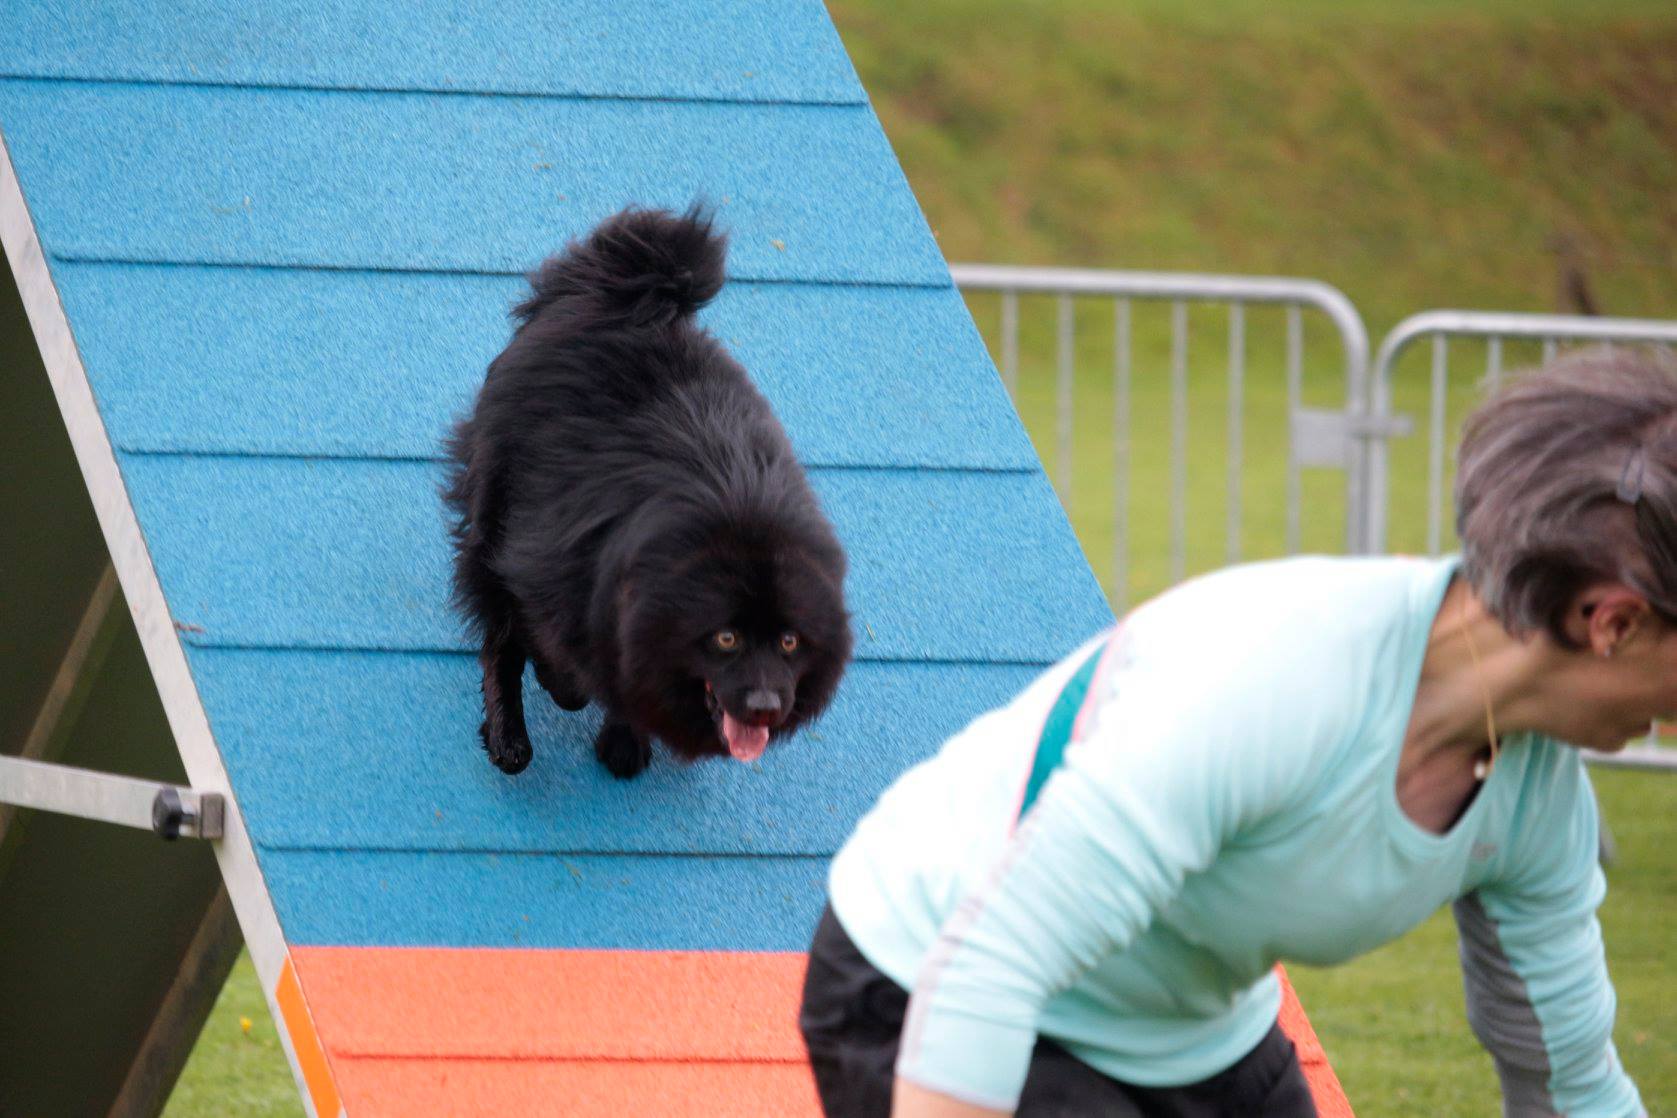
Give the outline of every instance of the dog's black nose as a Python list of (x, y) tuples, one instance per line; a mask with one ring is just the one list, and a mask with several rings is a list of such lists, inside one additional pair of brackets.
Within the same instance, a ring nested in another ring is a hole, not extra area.
[(767, 689), (755, 689), (746, 694), (744, 702), (747, 722), (758, 725), (771, 725), (779, 719), (782, 707), (780, 698), (774, 691)]

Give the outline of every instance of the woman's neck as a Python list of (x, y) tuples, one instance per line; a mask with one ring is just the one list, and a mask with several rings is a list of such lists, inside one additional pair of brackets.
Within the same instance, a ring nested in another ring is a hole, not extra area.
[(1523, 723), (1534, 714), (1526, 698), (1530, 682), (1541, 673), (1547, 653), (1542, 641), (1519, 641), (1485, 611), (1464, 581), (1458, 578), (1451, 582), (1433, 622), (1398, 767), (1396, 794), (1406, 814), (1420, 826), (1437, 833), (1447, 830), (1468, 806), (1481, 782), (1479, 776), (1492, 764), (1493, 740), (1532, 727)]

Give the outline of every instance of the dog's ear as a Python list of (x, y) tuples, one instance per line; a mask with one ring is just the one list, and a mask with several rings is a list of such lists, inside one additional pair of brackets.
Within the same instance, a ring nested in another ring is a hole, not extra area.
[(621, 644), (623, 611), (629, 600), (624, 597), (624, 590), (628, 582), (630, 550), (615, 540), (603, 547), (595, 559), (594, 581), (587, 607), (587, 625), (591, 640), (616, 648)]
[(634, 579), (624, 572), (616, 580), (616, 585), (611, 594), (613, 605), (613, 620), (615, 624), (614, 645), (616, 652), (615, 670), (620, 680), (629, 678), (632, 673), (633, 651), (637, 643), (633, 636), (636, 629), (642, 622), (637, 605), (638, 599), (634, 591)]
[(853, 641), (844, 591), (845, 566), (841, 551), (836, 567), (822, 550), (795, 545), (780, 552), (776, 572), (777, 593), (788, 606), (789, 620), (798, 628), (817, 638), (843, 660), (848, 660), (851, 654)]
[(626, 607), (633, 602), (623, 595), (624, 579), (603, 568), (597, 576), (587, 611), (587, 628), (600, 670), (610, 672), (612, 689), (617, 691), (624, 677), (624, 653), (631, 643), (627, 639), (630, 623)]

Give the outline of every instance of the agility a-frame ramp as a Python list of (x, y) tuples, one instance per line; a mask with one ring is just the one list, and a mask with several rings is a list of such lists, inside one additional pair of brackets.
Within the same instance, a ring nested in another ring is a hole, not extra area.
[[(310, 1114), (791, 1115), (816, 1109), (793, 1018), (807, 940), (822, 902), (827, 859), (886, 783), (1108, 620), (1110, 616), (823, 8), (794, 3), (284, 0), (270, 4), (22, 1), (0, 26), (0, 234), (192, 789), (224, 798), (215, 854)], [(679, 207), (709, 198), (732, 237), (729, 287), (705, 315), (774, 401), (849, 552), (859, 658), (827, 719), (757, 764), (655, 765), (627, 784), (605, 775), (587, 748), (594, 720), (532, 705), (535, 763), (509, 780), (481, 756), (476, 664), (448, 605), (438, 443), (507, 336), (506, 312), (536, 260), (627, 202)], [(1301, 1014), (1291, 1019), (1326, 1111), (1344, 1103)]]

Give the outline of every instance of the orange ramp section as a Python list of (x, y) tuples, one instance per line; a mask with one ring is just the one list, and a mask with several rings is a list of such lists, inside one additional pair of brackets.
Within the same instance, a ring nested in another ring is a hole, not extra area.
[(800, 953), (649, 952), (550, 949), (301, 947), (292, 949), (323, 1041), (334, 1057), (400, 1057), (450, 1059), (763, 1062), (802, 1063), (806, 1055), (795, 1023), (807, 957)]
[(346, 1112), (358, 1118), (414, 1118), (421, 1115), (446, 1115), (452, 1118), (742, 1118), (821, 1118), (809, 1069), (800, 1065), (726, 1065), (683, 1063), (531, 1063), (508, 1061), (354, 1060), (343, 1078)]
[[(292, 952), (312, 1018), (346, 1112), (358, 1117), (431, 1113), (455, 1115), (571, 1115), (588, 1118), (640, 1113), (669, 1118), (819, 1115), (796, 1018), (807, 957), (797, 953), (651, 952), (519, 949), (299, 947)], [(1323, 1118), (1344, 1118), (1352, 1112), (1289, 983), (1281, 1023), (1295, 1042)]]
[(561, 950), (315, 947), (292, 950), (321, 1042), (328, 1053), (346, 1112), (356, 1117), (443, 1114), (454, 1116), (559, 1115), (602, 1118), (644, 1113), (666, 1118), (820, 1116), (796, 1021), (806, 956), (794, 953), (641, 952)]
[(1283, 986), (1283, 1003), (1280, 1014), (1280, 1024), (1294, 1044), (1321, 1118), (1352, 1118), (1353, 1112), (1349, 1100), (1340, 1084), (1292, 986), (1283, 968), (1277, 967)]

